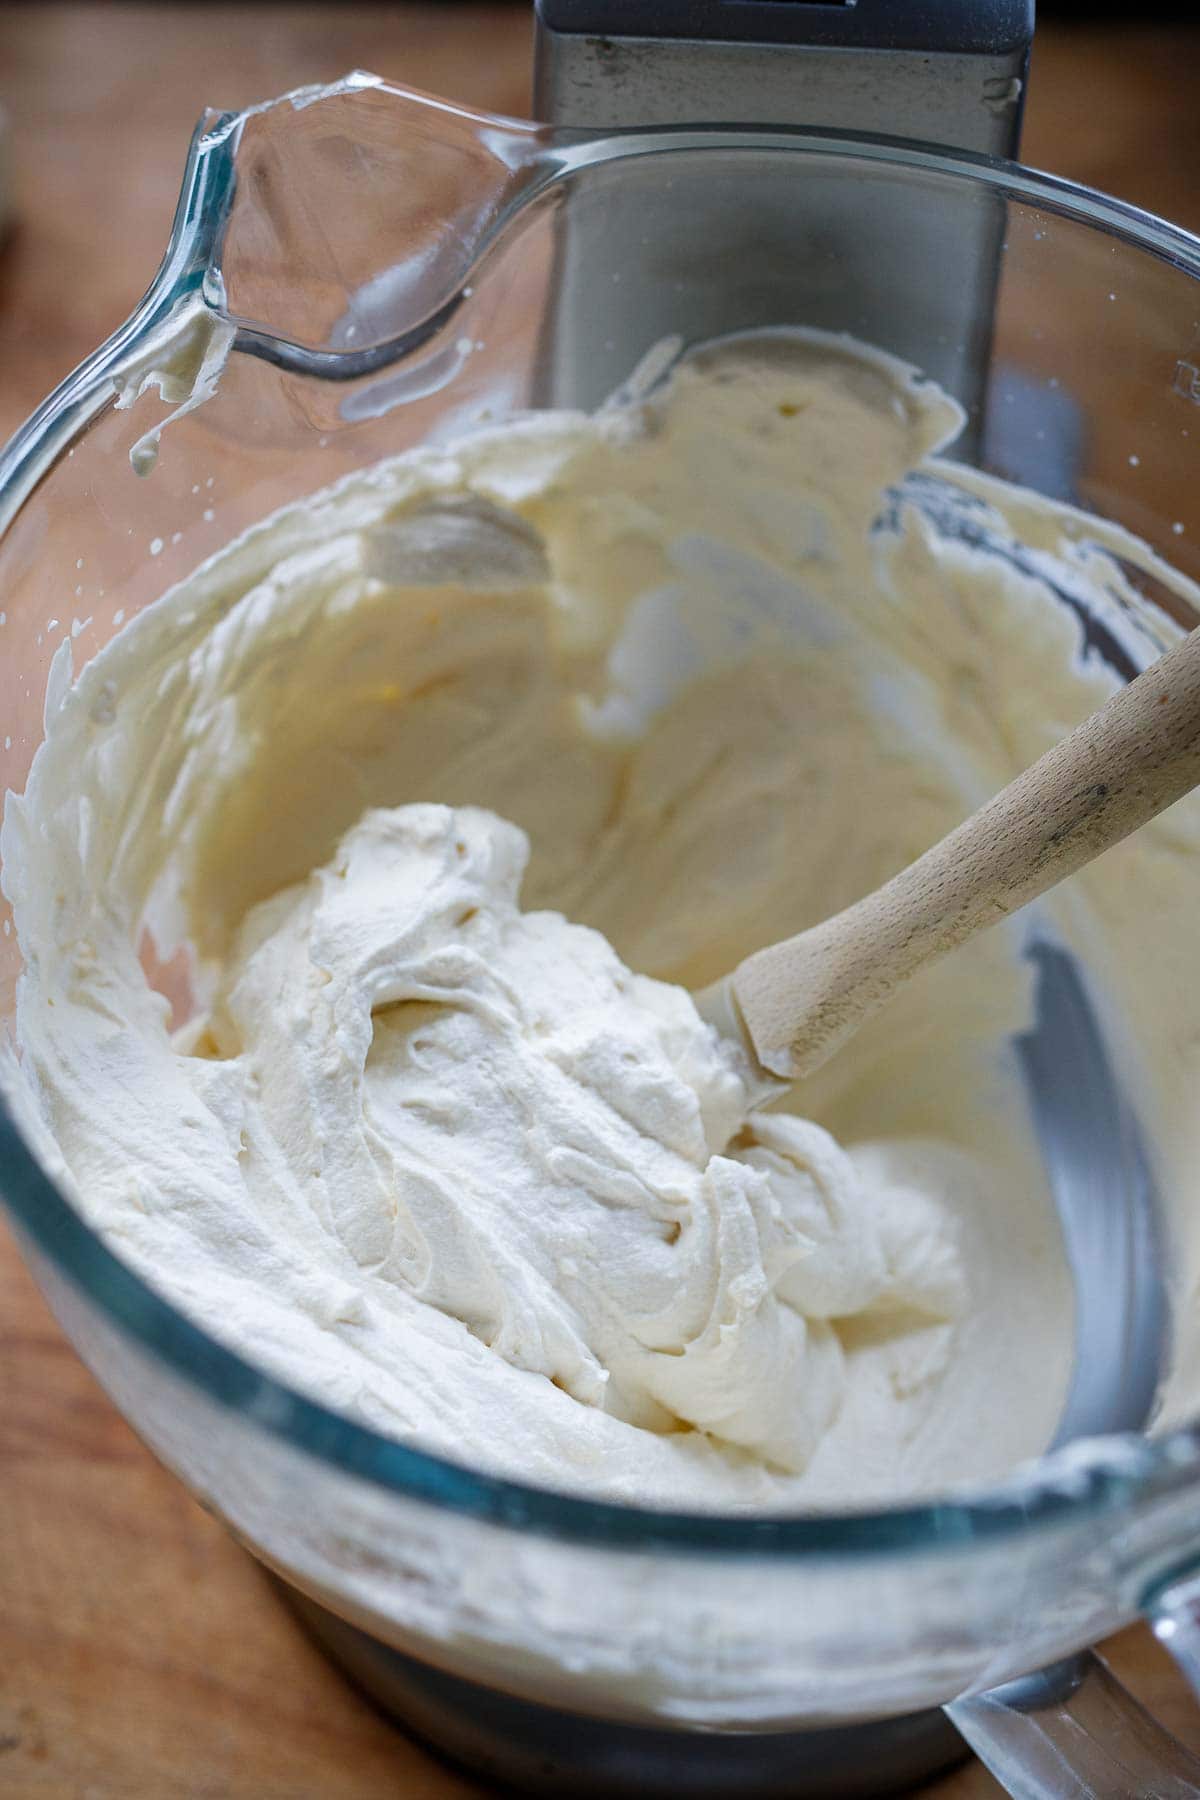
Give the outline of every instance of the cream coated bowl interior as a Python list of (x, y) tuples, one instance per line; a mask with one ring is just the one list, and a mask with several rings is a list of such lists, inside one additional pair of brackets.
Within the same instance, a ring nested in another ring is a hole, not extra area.
[[(483, 963), (538, 984), (515, 896), (525, 831), (532, 846), (521, 904), (596, 928), (637, 972), (696, 987), (760, 943), (843, 905), (933, 839), (1194, 621), (1194, 245), (1122, 207), (1001, 166), (791, 133), (650, 133), (582, 145), (353, 81), (249, 116), (213, 116), (197, 136), (169, 255), (140, 312), (19, 433), (0, 466), (6, 719), (3, 863), (6, 1005), (18, 1014), (1, 1182), (20, 1240), (70, 1336), (149, 1444), (287, 1582), (375, 1639), (489, 1688), (608, 1719), (770, 1734), (915, 1712), (1071, 1652), (1148, 1605), (1194, 1550), (1196, 1039), (1191, 999), (1195, 808), (1186, 802), (1037, 915), (948, 962), (806, 1090), (801, 1109), (845, 1146), (790, 1123), (746, 1127), (730, 1159), (758, 1248), (714, 1247), (661, 1211), (721, 1145), (729, 1070), (698, 1070), (676, 1002), (650, 996), (654, 1044), (699, 1103), (700, 1139), (637, 1171), (654, 1204), (614, 1193), (569, 1227), (596, 1262), (567, 1330), (551, 1314), (562, 1235), (529, 1233), (527, 1135), (511, 1120), (487, 1141), (508, 1182), (479, 1243), (445, 1222), (478, 1177), (461, 1124), (413, 1114), (395, 1079), (413, 1040), (363, 1009), (363, 924), (288, 884), (386, 880), (417, 893), (460, 841)], [(356, 1103), (402, 1120), (403, 1155), (443, 1182), (409, 1242), (379, 1210), (377, 1158), (330, 1169), (328, 1230), (346, 1267), (315, 1270), (279, 1223), (315, 1174), (288, 1107), (324, 1104), (317, 997), (296, 994), (289, 957), (336, 925), (330, 984), (367, 1030)], [(966, 337), (944, 259), (864, 260), (829, 222), (892, 216), (968, 239), (994, 329)], [(226, 1068), (248, 1053), (282, 1077), (262, 1138), (240, 1152), (190, 1119), (234, 1117)], [(671, 1108), (637, 1116), (577, 1033), (570, 1080), (654, 1143)], [(713, 221), (754, 207), (756, 255), (713, 286)], [(231, 1234), (225, 1176), (164, 1207), (223, 1154), (241, 1171)], [(443, 1231), (420, 1313), (403, 1298), (434, 1228)], [(246, 1049), (282, 994), (302, 1024)], [(265, 1143), (305, 1162), (241, 1180)], [(588, 298), (595, 267), (620, 291), (607, 308)], [(740, 1328), (712, 1332), (714, 1282)], [(577, 1007), (549, 1027), (558, 1070)], [(679, 1317), (653, 1311), (682, 1266)], [(204, 1020), (167, 1050), (168, 1014)], [(441, 1050), (487, 1073), (475, 1040)], [(559, 944), (585, 981), (590, 948)], [(587, 415), (636, 366), (614, 408)], [(188, 1096), (162, 1084), (187, 1059)]]

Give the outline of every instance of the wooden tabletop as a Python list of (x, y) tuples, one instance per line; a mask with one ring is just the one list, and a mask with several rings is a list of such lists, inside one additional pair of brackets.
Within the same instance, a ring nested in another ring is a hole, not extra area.
[[(387, 1725), (330, 1670), (283, 1613), (257, 1568), (142, 1448), (67, 1346), (0, 1228), (0, 1800), (450, 1800), (488, 1790), (449, 1772)], [(0, 259), (0, 438), (122, 319), (148, 282), (165, 240), (191, 123), (206, 104), (236, 106), (361, 65), (405, 83), (507, 113), (527, 112), (530, 22), (523, 6), (42, 6), (0, 8), (0, 98), (12, 117), (19, 222)], [(1023, 150), (1027, 161), (1112, 191), (1200, 230), (1200, 119), (1193, 97), (1197, 32), (1153, 28), (1041, 30)], [(1200, 1749), (1200, 1712), (1147, 1632), (1130, 1630), (1110, 1647), (1117, 1669), (1181, 1737)], [(985, 1800), (1001, 1790), (973, 1765), (927, 1790), (928, 1800)]]

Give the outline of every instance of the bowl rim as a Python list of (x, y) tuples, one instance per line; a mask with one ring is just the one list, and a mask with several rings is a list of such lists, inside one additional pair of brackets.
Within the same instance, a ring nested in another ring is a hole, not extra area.
[[(1002, 1481), (946, 1500), (858, 1511), (738, 1514), (668, 1510), (578, 1496), (487, 1473), (385, 1435), (302, 1394), (209, 1335), (107, 1246), (50, 1178), (0, 1095), (0, 1198), (36, 1271), (40, 1256), (113, 1326), (202, 1397), (332, 1468), (406, 1499), (524, 1532), (612, 1549), (828, 1561), (958, 1550), (1109, 1517), (1126, 1523), (1131, 1507), (1159, 1500), (1194, 1482), (1200, 1469), (1200, 1420), (1150, 1440), (1135, 1433), (1096, 1439), (1052, 1452)], [(211, 281), (233, 192), (237, 144), (247, 119), (269, 109), (373, 89), (534, 146), (540, 167), (478, 247), (472, 271), (514, 215), (539, 193), (587, 169), (629, 157), (717, 149), (854, 159), (980, 186), (1093, 227), (1200, 277), (1200, 238), (1126, 202), (1001, 159), (897, 139), (803, 128), (657, 127), (607, 134), (563, 132), (462, 109), (358, 72), (326, 87), (287, 95), (241, 112), (207, 113), (195, 130), (168, 247), (154, 282), (128, 320), (50, 395), (0, 453), (0, 535), (50, 466), (113, 394), (111, 371), (146, 334), (187, 302), (217, 310)]]

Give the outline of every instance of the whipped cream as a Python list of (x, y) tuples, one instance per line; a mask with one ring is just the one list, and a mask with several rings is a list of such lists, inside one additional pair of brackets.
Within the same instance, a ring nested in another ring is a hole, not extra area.
[[(1056, 593), (1067, 580), (1136, 636), (1119, 566), (1073, 516), (931, 460), (959, 428), (959, 409), (910, 369), (844, 340), (780, 332), (732, 342), (687, 359), (661, 389), (596, 415), (537, 415), (381, 464), (262, 522), (136, 618), (74, 678), (60, 666), (26, 795), (8, 798), (0, 850), (26, 965), (6, 1085), (46, 1163), (114, 1248), (216, 1335), (291, 1384), (393, 1435), (467, 1462), (560, 1488), (657, 1504), (738, 1508), (856, 1502), (991, 1478), (1051, 1441), (1071, 1371), (1072, 1290), (1011, 1044), (1032, 1017), (1020, 922), (996, 929), (921, 977), (782, 1109), (748, 1115), (739, 1055), (702, 1024), (688, 995), (751, 950), (838, 910), (916, 855), (1113, 690)], [(1177, 1049), (1181, 1006), (1138, 948), (1130, 869), (1172, 909), (1200, 830), (1188, 801), (1074, 884), (1048, 915), (1068, 942), (1113, 959), (1117, 1005)]]

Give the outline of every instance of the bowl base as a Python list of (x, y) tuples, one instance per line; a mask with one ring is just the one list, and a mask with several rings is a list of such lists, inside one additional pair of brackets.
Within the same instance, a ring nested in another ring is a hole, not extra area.
[(276, 1582), (287, 1603), (328, 1657), (390, 1717), (444, 1758), (501, 1787), (527, 1795), (590, 1800), (726, 1800), (868, 1800), (869, 1796), (897, 1794), (965, 1759), (968, 1748), (939, 1709), (836, 1728), (778, 1733), (720, 1733), (649, 1727), (599, 1719), (523, 1700), (451, 1675), (386, 1646), (284, 1584)]

